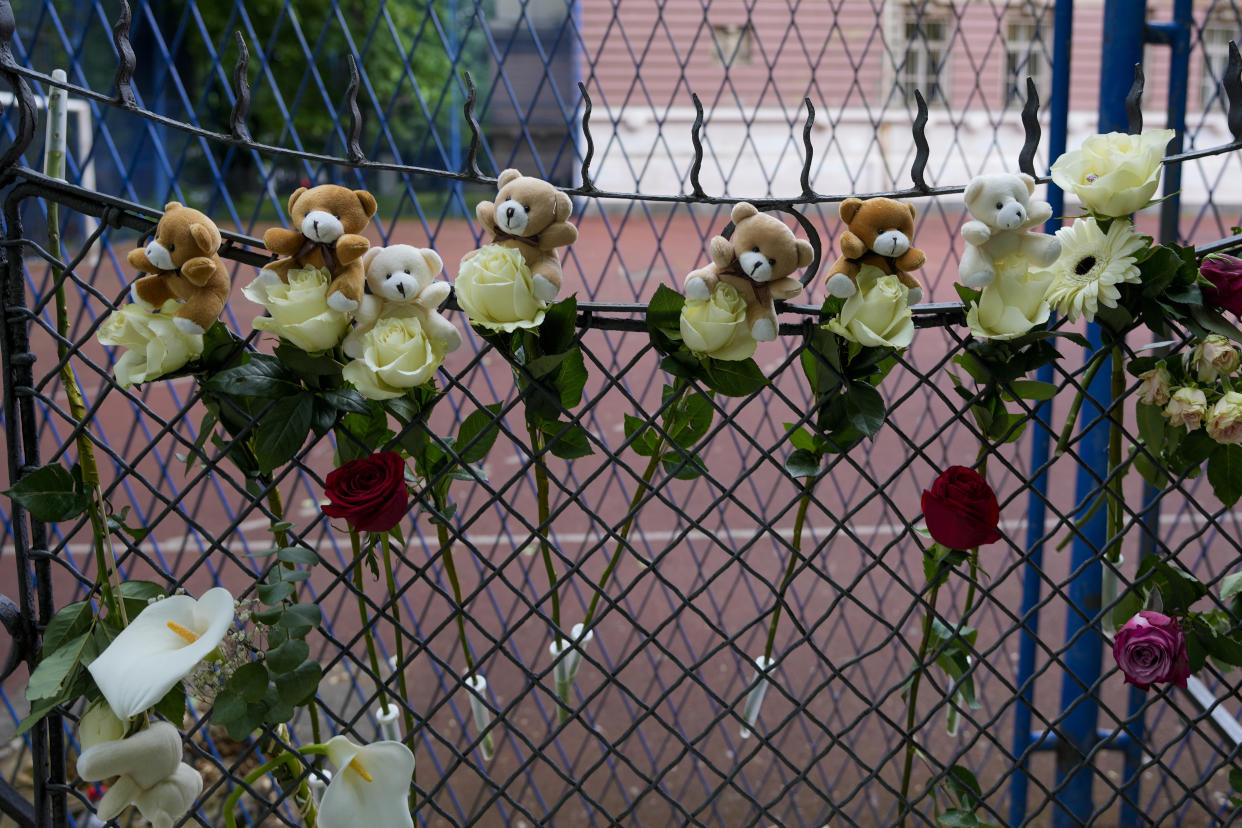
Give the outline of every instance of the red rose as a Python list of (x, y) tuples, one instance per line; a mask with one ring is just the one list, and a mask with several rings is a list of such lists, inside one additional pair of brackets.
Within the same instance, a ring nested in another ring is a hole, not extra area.
[(384, 451), (346, 463), (328, 474), (325, 486), (325, 493), (330, 503), (321, 508), (328, 517), (343, 518), (355, 531), (384, 532), (395, 526), (407, 512), (407, 492), (404, 476), (405, 464), (400, 454), (394, 451)]
[(1155, 611), (1141, 611), (1116, 632), (1113, 645), (1113, 657), (1124, 674), (1126, 682), (1146, 691), (1153, 683), (1164, 682), (1185, 688), (1190, 674), (1185, 635), (1178, 620)]
[(1209, 280), (1212, 284), (1203, 288), (1204, 299), (1212, 305), (1242, 317), (1242, 259), (1223, 254), (1213, 254), (1206, 257), (1201, 264), (1200, 272), (1203, 277)]
[(999, 521), (999, 507), (996, 495), (983, 477), (971, 468), (952, 465), (937, 478), (930, 489), (923, 492), (921, 503), (929, 532), (935, 541), (951, 549), (964, 550), (1001, 540), (1003, 536), (997, 529)]

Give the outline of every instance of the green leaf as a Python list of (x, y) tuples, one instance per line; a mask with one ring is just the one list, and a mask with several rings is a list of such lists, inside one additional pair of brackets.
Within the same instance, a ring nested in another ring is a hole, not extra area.
[[(631, 440), (630, 447), (640, 456), (651, 457), (655, 452), (660, 440), (654, 429), (650, 428), (646, 420), (626, 414), (623, 418), (625, 438)], [(634, 438), (635, 433), (639, 436)]]
[(1236, 792), (1242, 793), (1242, 769), (1235, 768), (1231, 768), (1229, 772), (1229, 783), (1232, 790)]
[(977, 828), (980, 824), (977, 816), (971, 811), (956, 809), (952, 809), (941, 812), (937, 818), (939, 824), (948, 828)]
[(577, 296), (570, 296), (563, 300), (555, 303), (546, 310), (544, 319), (539, 328), (539, 343), (542, 354), (556, 354), (565, 352), (573, 346), (577, 321)]
[(290, 636), (296, 637), (303, 637), (322, 622), (322, 612), (317, 604), (303, 604), (299, 603), (289, 607), (277, 622), (278, 626), (289, 631)]
[[(366, 414), (350, 413), (345, 415), (336, 427), (337, 457), (338, 465), (356, 459), (368, 456), (392, 437), (392, 432), (389, 428), (387, 415), (383, 407), (377, 404), (370, 407)], [(416, 427), (413, 431), (420, 431)]]
[(184, 719), (186, 707), (186, 692), (181, 682), (177, 682), (154, 707), (154, 711), (166, 719), (180, 729)]
[(263, 701), (267, 709), (265, 715), (264, 721), (271, 725), (276, 725), (290, 721), (296, 713), (296, 708), (282, 700), (275, 685), (269, 685)]
[(251, 661), (241, 665), (229, 680), (229, 687), (237, 693), (247, 702), (258, 702), (263, 699), (269, 680), (269, 670), (263, 663)]
[(867, 383), (851, 382), (846, 392), (846, 411), (850, 423), (863, 434), (872, 438), (882, 429), (887, 411), (883, 397), (877, 389)]
[(322, 677), (322, 669), (318, 663), (313, 661), (305, 661), (291, 672), (283, 673), (275, 677), (274, 683), (281, 700), (287, 704), (294, 707), (302, 705), (308, 702), (314, 697)]
[(293, 584), (282, 580), (274, 583), (260, 584), (255, 588), (259, 599), (264, 605), (273, 606), (280, 603), (294, 594), (295, 588)]
[(1153, 454), (1157, 454), (1164, 443), (1166, 424), (1160, 407), (1139, 402), (1136, 406), (1136, 419), (1140, 437)]
[(86, 632), (71, 639), (53, 652), (44, 656), (29, 678), (26, 689), (27, 700), (57, 699), (72, 680), (76, 672), (81, 669), (84, 653), (91, 636)]
[(582, 402), (583, 394), (588, 375), (583, 355), (579, 348), (575, 348), (567, 354), (561, 366), (556, 383), (559, 390), (560, 402), (563, 408), (570, 411)]
[(680, 293), (664, 285), (659, 285), (648, 304), (646, 320), (649, 331), (679, 330), (680, 324), (680, 317), (686, 298)]
[(14, 486), (3, 493), (27, 510), (34, 519), (46, 523), (53, 523), (72, 519), (84, 513), (89, 506), (91, 496), (76, 485), (71, 473), (59, 464), (54, 463), (37, 469), (18, 480)]
[(499, 435), (501, 403), (494, 403), (476, 410), (464, 419), (459, 428), (454, 447), (463, 463), (478, 463), (485, 459)]
[(89, 631), (94, 618), (93, 609), (88, 601), (79, 601), (67, 605), (58, 610), (50, 620), (43, 634), (42, 652), (51, 653), (58, 649), (66, 642)]
[(238, 366), (221, 371), (208, 379), (204, 384), (207, 389), (231, 396), (247, 396), (271, 399), (279, 399), (300, 390), (296, 379), (276, 356), (252, 353), (248, 361)]
[(1242, 643), (1227, 635), (1218, 635), (1211, 631), (1206, 631), (1200, 635), (1200, 641), (1204, 648), (1212, 657), (1232, 666), (1242, 666)]
[(1032, 380), (1014, 380), (1007, 384), (1014, 394), (1023, 399), (1040, 401), (1054, 399), (1058, 391), (1058, 387), (1051, 383)]
[(1143, 609), (1144, 599), (1143, 595), (1137, 590), (1132, 589), (1123, 596), (1112, 609), (1111, 617), (1114, 628), (1118, 629), (1136, 615)]
[(320, 560), (317, 554), (314, 550), (303, 547), (296, 547), (290, 546), (280, 548), (274, 551), (278, 559), (283, 562), (313, 566), (318, 564)]
[(1206, 651), (1199, 635), (1188, 635), (1186, 638), (1186, 649), (1189, 665), (1190, 672), (1193, 674), (1202, 668), (1206, 660)]
[(576, 423), (563, 423), (558, 421), (544, 428), (543, 433), (547, 443), (548, 451), (554, 455), (563, 459), (575, 459), (591, 455), (593, 451), (590, 442), (588, 432), (581, 426)]
[(1219, 334), (1238, 343), (1242, 343), (1242, 332), (1215, 310), (1201, 306), (1190, 306), (1190, 313), (1191, 319), (1208, 332)]
[(1233, 507), (1242, 495), (1242, 446), (1232, 444), (1218, 446), (1217, 450), (1209, 456), (1207, 466), (1207, 477), (1216, 495), (1226, 507)]
[(679, 480), (691, 480), (707, 475), (707, 469), (698, 457), (678, 451), (670, 451), (662, 456), (661, 460), (665, 473)]
[(1242, 571), (1238, 571), (1225, 576), (1222, 580), (1220, 586), (1220, 601), (1224, 603), (1242, 593)]
[(30, 712), (18, 725), (15, 735), (20, 736), (27, 732), (60, 705), (60, 700), (53, 698), (32, 701), (30, 705)]
[(291, 460), (305, 442), (310, 431), (313, 408), (313, 395), (306, 393), (299, 393), (275, 401), (261, 416), (255, 434), (255, 450), (262, 473), (269, 473)]
[(726, 396), (743, 397), (756, 393), (767, 385), (769, 381), (759, 368), (753, 359), (738, 361), (727, 361), (708, 358), (703, 358), (705, 373), (704, 382), (713, 390)]
[(784, 423), (790, 443), (797, 449), (814, 453), (817, 449), (815, 438), (804, 428), (795, 426), (791, 423)]
[(820, 473), (821, 457), (806, 449), (798, 449), (790, 453), (785, 462), (785, 470), (792, 478), (813, 478)]
[(960, 765), (954, 765), (948, 769), (945, 781), (953, 790), (960, 800), (970, 808), (975, 808), (982, 804), (982, 788), (974, 773), (964, 766)]
[(298, 639), (290, 639), (266, 653), (266, 663), (271, 671), (278, 674), (290, 672), (294, 670), (309, 657), (309, 646), (305, 641)]
[(310, 354), (282, 339), (274, 352), (275, 356), (292, 372), (304, 378), (314, 380), (323, 377), (331, 377), (340, 378), (342, 371), (342, 366), (334, 360), (328, 352), (317, 355)]
[(706, 436), (713, 420), (714, 408), (710, 398), (699, 392), (695, 391), (683, 397), (667, 414), (665, 419), (668, 438), (673, 444), (684, 449), (691, 449)]

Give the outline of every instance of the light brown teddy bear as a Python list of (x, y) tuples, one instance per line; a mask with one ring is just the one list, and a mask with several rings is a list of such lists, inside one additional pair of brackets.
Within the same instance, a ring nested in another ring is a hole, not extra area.
[(202, 213), (174, 201), (166, 204), (164, 214), (157, 225), (155, 235), (145, 247), (131, 250), (127, 259), (131, 266), (150, 275), (137, 279), (130, 288), (134, 302), (158, 308), (170, 299), (178, 299), (183, 303), (174, 317), (174, 324), (188, 335), (200, 335), (215, 322), (227, 302), (231, 285), (227, 268), (217, 253), (222, 241), (221, 235), (216, 225)]
[(351, 312), (358, 308), (363, 295), (365, 282), (362, 258), (370, 246), (368, 239), (359, 234), (378, 210), (375, 198), (365, 190), (350, 190), (342, 186), (326, 184), (307, 189), (301, 186), (290, 195), (288, 208), (293, 229), (271, 228), (264, 234), (264, 243), (268, 250), (283, 257), (265, 266), (287, 281), (287, 273), (291, 268), (311, 266), (327, 269), (332, 276), (327, 295), (327, 305), (338, 311)]
[[(536, 298), (544, 302), (554, 301), (562, 283), (562, 269), (556, 248), (573, 244), (578, 238), (577, 228), (568, 222), (572, 209), (572, 203), (568, 196), (548, 183), (536, 178), (523, 176), (516, 169), (505, 169), (498, 178), (498, 194), (494, 201), (482, 201), (476, 208), (476, 219), (492, 236), (493, 243), (517, 249), (531, 270)], [(464, 256), (463, 261), (474, 255), (474, 251)]]
[(923, 267), (926, 255), (913, 245), (914, 205), (882, 197), (868, 199), (849, 198), (841, 203), (840, 216), (849, 226), (839, 239), (842, 254), (828, 273), (827, 288), (831, 295), (844, 298), (853, 295), (857, 289), (856, 278), (863, 265), (874, 265), (887, 275), (897, 275), (902, 284), (909, 288), (908, 302), (912, 305), (922, 301), (923, 293), (919, 281), (908, 272)]
[(743, 202), (734, 206), (730, 216), (735, 228), (731, 240), (718, 235), (711, 240), (709, 248), (712, 264), (688, 274), (684, 286), (686, 297), (701, 300), (710, 298), (717, 284), (723, 282), (736, 289), (747, 305), (746, 322), (755, 341), (770, 341), (776, 338), (778, 330), (774, 301), (792, 299), (802, 291), (802, 283), (790, 276), (795, 270), (808, 266), (813, 258), (813, 249), (808, 241), (796, 238), (787, 225), (772, 215), (761, 213), (751, 204)]

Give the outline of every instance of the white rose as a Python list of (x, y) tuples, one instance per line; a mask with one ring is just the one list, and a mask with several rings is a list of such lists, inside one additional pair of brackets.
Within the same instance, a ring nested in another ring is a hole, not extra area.
[(486, 245), (461, 262), (458, 275), (454, 283), (454, 291), (459, 305), (466, 313), (471, 323), (480, 327), (500, 331), (537, 327), (543, 320), (547, 304), (536, 298), (531, 271), (518, 250), (500, 245)]
[(977, 338), (1000, 340), (1010, 339), (1023, 335), (1036, 326), (1045, 323), (1050, 315), (1050, 307), (1045, 295), (1053, 277), (1052, 271), (1031, 270), (1024, 257), (1010, 257), (996, 263), (996, 279), (984, 289), (978, 303), (972, 304), (967, 313), (967, 325)]
[(756, 345), (746, 320), (746, 303), (736, 289), (727, 283), (719, 282), (708, 299), (699, 300), (688, 299), (683, 306), (679, 322), (680, 334), (686, 345), (696, 354), (726, 361), (738, 361), (747, 359), (755, 353)]
[(1195, 369), (1200, 382), (1214, 382), (1221, 376), (1226, 376), (1235, 372), (1242, 361), (1242, 356), (1225, 337), (1218, 334), (1211, 334), (1194, 347), (1191, 354), (1191, 364)]
[(1097, 134), (1086, 139), (1080, 149), (1063, 154), (1051, 167), (1051, 178), (1062, 190), (1074, 192), (1086, 208), (1095, 215), (1105, 217), (1124, 217), (1147, 206), (1157, 188), (1165, 147), (1175, 135), (1174, 130), (1152, 130), (1139, 135), (1119, 133)]
[(298, 269), (290, 269), (287, 274), (288, 282), (284, 283), (274, 271), (266, 270), (241, 291), (246, 298), (265, 307), (269, 315), (255, 318), (252, 325), (256, 330), (274, 333), (306, 352), (320, 352), (333, 348), (339, 343), (349, 323), (350, 314), (332, 309), (327, 302), (327, 288), (331, 278), (327, 271), (312, 267)]
[(169, 300), (158, 311), (152, 312), (137, 304), (128, 304), (112, 311), (98, 330), (97, 339), (102, 344), (127, 348), (113, 368), (118, 384), (124, 387), (153, 380), (178, 369), (201, 354), (203, 349), (203, 336), (185, 334), (174, 322), (174, 316), (181, 304), (175, 300)]
[(344, 342), (344, 352), (354, 358), (343, 368), (343, 377), (369, 399), (381, 400), (398, 397), (430, 380), (444, 359), (445, 353), (442, 343), (427, 337), (418, 319), (412, 316), (382, 318), (363, 334), (351, 333)]
[(908, 303), (908, 290), (895, 275), (885, 275), (876, 267), (868, 265), (862, 267), (856, 279), (858, 290), (846, 300), (838, 317), (828, 321), (827, 328), (832, 332), (865, 346), (904, 348), (911, 343), (914, 331), (912, 316)]

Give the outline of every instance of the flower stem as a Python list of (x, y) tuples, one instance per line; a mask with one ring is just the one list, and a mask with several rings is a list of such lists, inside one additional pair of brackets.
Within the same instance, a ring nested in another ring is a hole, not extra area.
[[(240, 798), (247, 790), (247, 786), (251, 785), (264, 775), (278, 768), (284, 768), (293, 776), (300, 776), (303, 768), (296, 754), (289, 751), (282, 751), (279, 755), (257, 767), (244, 777), (244, 785), (239, 785), (233, 790), (225, 801), (222, 809), (226, 828), (236, 828), (235, 812)], [(317, 807), (312, 798), (308, 798), (302, 807), (303, 815), (307, 828), (315, 828), (317, 815)], [(305, 753), (316, 752), (304, 748)], [(309, 788), (306, 795), (309, 797)]]
[(764, 652), (764, 661), (770, 663), (780, 619), (785, 602), (787, 591), (796, 571), (797, 563), (802, 560), (802, 535), (806, 516), (818, 478), (816, 476), (803, 485), (803, 493), (800, 499), (794, 523), (791, 555), (781, 582), (773, 610)]
[(1106, 552), (1107, 559), (1114, 564), (1120, 562), (1122, 524), (1123, 520), (1124, 474), (1122, 470), (1122, 457), (1124, 426), (1124, 407), (1122, 403), (1126, 388), (1126, 381), (1123, 363), (1124, 354), (1121, 344), (1117, 342), (1112, 350), (1111, 402), (1109, 444), (1109, 485), (1111, 490), (1108, 505), (1108, 535), (1110, 542)]
[(375, 642), (366, 608), (365, 589), (362, 571), (363, 567), (361, 541), (358, 531), (350, 526), (350, 537), (353, 554), (354, 582), (360, 618), (371, 668), (376, 682), (381, 709), (385, 715), (389, 713), (389, 705), (381, 671)]
[(1053, 454), (1054, 458), (1059, 457), (1065, 453), (1072, 437), (1077, 418), (1091, 383), (1111, 352), (1105, 348), (1101, 348), (1090, 360), (1085, 367), (1082, 380), (1073, 400), (1064, 426), (1058, 440)]
[(549, 481), (547, 468), (543, 456), (544, 445), (540, 433), (528, 419), (527, 428), (531, 446), (531, 454), (536, 482), (539, 524), (537, 528), (542, 557), (549, 584), (554, 636), (556, 644), (560, 646), (563, 639), (561, 624), (559, 592), (559, 578), (552, 555), (551, 545), (547, 538), (550, 527)]
[(392, 603), (391, 608), (395, 642), (396, 672), (400, 696), (405, 703), (401, 706), (406, 731), (405, 736), (412, 743), (415, 724), (413, 713), (409, 706), (410, 695), (408, 690), (405, 673), (404, 633), (402, 627), (396, 584), (389, 546), (387, 539), (383, 534), (376, 533), (372, 539), (383, 545), (383, 561), (387, 586)]
[(905, 733), (906, 746), (902, 779), (900, 787), (898, 825), (904, 828), (906, 817), (912, 810), (909, 800), (909, 791), (916, 748), (915, 726), (917, 715), (917, 702), (922, 677), (925, 667), (924, 663), (930, 646), (937, 599), (940, 587), (945, 581), (937, 580), (932, 586), (927, 600), (928, 608), (923, 621), (922, 636), (911, 681), (908, 700)]
[[(442, 561), (453, 592), (455, 604), (455, 612), (459, 638), (467, 667), (467, 678), (473, 677), (477, 672), (464, 621), (465, 609), (462, 591), (453, 556), (452, 542), (447, 525), (437, 518), (436, 525), (438, 539), (442, 552)], [(435, 500), (435, 507), (438, 514), (444, 514), (444, 505), (437, 496)]]

